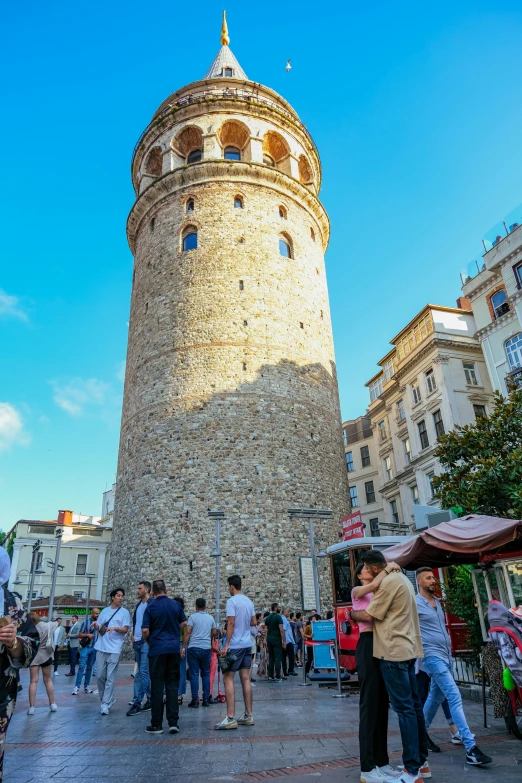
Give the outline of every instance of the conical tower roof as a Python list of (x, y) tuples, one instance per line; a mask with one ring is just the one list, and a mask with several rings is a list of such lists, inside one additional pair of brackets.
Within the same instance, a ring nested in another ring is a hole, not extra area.
[(230, 77), (237, 79), (241, 79), (248, 80), (248, 78), (235, 56), (228, 45), (230, 41), (226, 19), (226, 12), (223, 10), (223, 18), (221, 34), (221, 48), (209, 69), (203, 79)]

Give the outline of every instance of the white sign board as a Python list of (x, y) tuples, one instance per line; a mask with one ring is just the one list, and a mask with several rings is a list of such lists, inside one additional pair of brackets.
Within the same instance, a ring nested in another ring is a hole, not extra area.
[(302, 609), (306, 611), (316, 608), (315, 590), (312, 557), (300, 557), (300, 573), (302, 602)]

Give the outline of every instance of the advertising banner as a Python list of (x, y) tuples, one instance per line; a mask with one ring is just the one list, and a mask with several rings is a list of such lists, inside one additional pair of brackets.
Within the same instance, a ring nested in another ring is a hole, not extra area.
[(362, 521), (361, 512), (357, 511), (341, 519), (342, 524), (343, 540), (345, 541), (364, 536), (364, 529)]
[(302, 601), (302, 610), (310, 610), (316, 608), (312, 557), (300, 557), (300, 574)]

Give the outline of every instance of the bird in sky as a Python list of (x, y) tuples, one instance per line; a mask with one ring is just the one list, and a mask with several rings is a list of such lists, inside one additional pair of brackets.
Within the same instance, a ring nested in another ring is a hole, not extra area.
[(289, 72), (292, 68), (291, 63), (290, 65), (291, 61), (289, 58), (286, 65), (286, 72)]

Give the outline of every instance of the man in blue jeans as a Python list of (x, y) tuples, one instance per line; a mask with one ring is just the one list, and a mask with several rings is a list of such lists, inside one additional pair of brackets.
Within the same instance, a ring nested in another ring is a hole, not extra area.
[[(133, 703), (127, 712), (126, 716), (134, 716), (143, 711), (151, 710), (150, 697), (151, 693), (150, 688), (149, 663), (149, 646), (147, 641), (142, 638), (142, 623), (146, 607), (154, 600), (150, 597), (151, 583), (145, 580), (138, 584), (137, 593), (139, 600), (133, 614), (133, 647), (137, 668), (134, 680), (134, 686)], [(142, 702), (146, 695), (146, 703)]]
[(373, 656), (380, 660), (380, 667), (392, 706), (398, 717), (403, 749), (403, 767), (400, 774), (387, 765), (378, 770), (386, 780), (397, 776), (397, 783), (422, 783), (422, 778), (432, 777), (427, 760), (428, 756), (427, 737), (422, 707), (417, 688), (415, 672), (415, 660), (423, 654), (415, 595), (412, 584), (402, 573), (388, 570), (386, 561), (381, 551), (373, 549), (363, 553), (362, 561), (374, 577), (384, 570), (386, 575), (375, 592), (367, 610), (352, 611), (349, 616), (356, 622), (373, 620)]
[(416, 597), (424, 652), (423, 664), (425, 672), (431, 679), (430, 691), (424, 706), (425, 723), (428, 730), (441, 703), (447, 699), (452, 717), (466, 750), (466, 761), (468, 765), (481, 766), (491, 763), (492, 759), (479, 749), (469, 728), (464, 714), (461, 695), (453, 677), (452, 662), (451, 641), (446, 629), (444, 613), (439, 601), (434, 595), (437, 589), (437, 581), (430, 567), (421, 567), (416, 572), (419, 591)]
[[(78, 671), (76, 676), (76, 680), (72, 695), (78, 695), (84, 675), (85, 675), (84, 686), (85, 693), (91, 694), (95, 692), (90, 686), (91, 675), (96, 659), (96, 651), (94, 647), (98, 634), (97, 631), (92, 628), (92, 624), (97, 621), (101, 610), (95, 606), (91, 611), (90, 617), (83, 622), (80, 628), (78, 635), (80, 642), (80, 658)], [(86, 646), (82, 646), (82, 640), (89, 640)]]
[(196, 613), (189, 616), (186, 627), (181, 652), (181, 665), (185, 666), (185, 655), (187, 656), (189, 669), (192, 699), (188, 706), (196, 709), (199, 705), (199, 677), (201, 672), (203, 691), (202, 707), (209, 707), (210, 685), (211, 640), (217, 636), (217, 628), (214, 618), (206, 612), (206, 600), (199, 597), (196, 601)]

